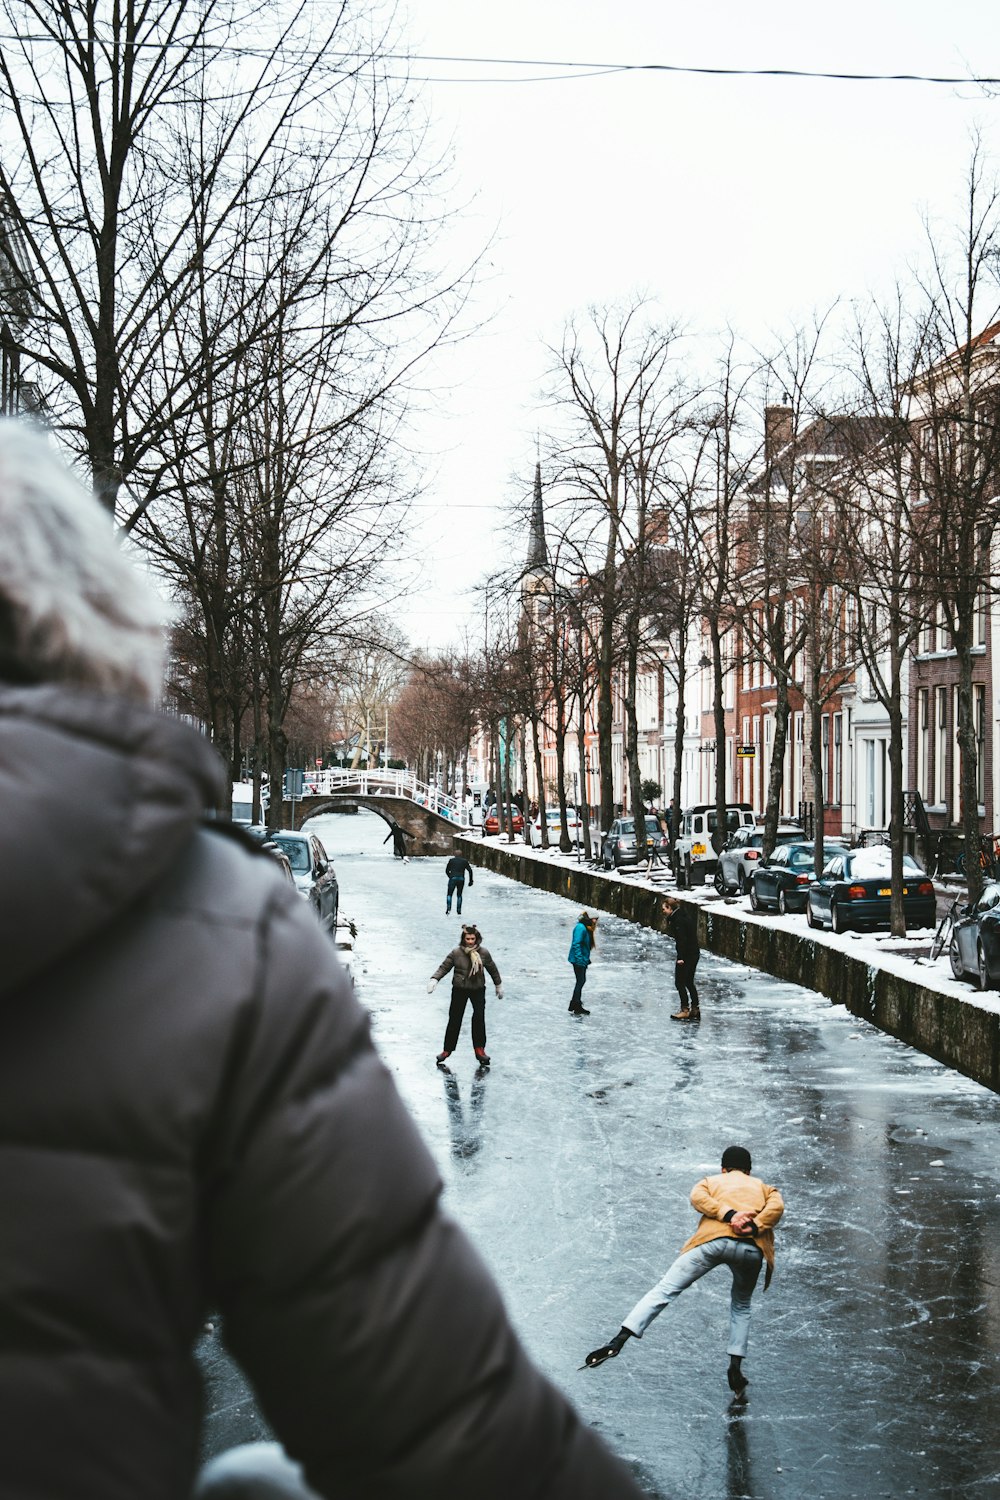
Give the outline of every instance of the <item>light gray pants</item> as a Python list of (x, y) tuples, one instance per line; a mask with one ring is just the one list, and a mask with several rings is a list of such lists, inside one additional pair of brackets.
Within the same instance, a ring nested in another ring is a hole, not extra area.
[(193, 1500), (319, 1500), (314, 1491), (305, 1485), (300, 1467), (288, 1458), (278, 1443), (258, 1442), (239, 1446), (222, 1453), (205, 1465), (196, 1482)]
[(762, 1252), (754, 1242), (726, 1236), (710, 1240), (683, 1253), (675, 1260), (661, 1279), (636, 1305), (623, 1321), (623, 1326), (639, 1338), (656, 1316), (695, 1281), (720, 1264), (728, 1265), (732, 1274), (732, 1283), (728, 1353), (743, 1357), (747, 1352), (752, 1297), (763, 1261)]

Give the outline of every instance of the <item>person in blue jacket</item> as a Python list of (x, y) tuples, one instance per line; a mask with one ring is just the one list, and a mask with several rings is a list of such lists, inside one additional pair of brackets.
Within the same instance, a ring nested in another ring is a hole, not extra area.
[(598, 918), (585, 911), (580, 914), (574, 929), (568, 959), (574, 970), (575, 984), (572, 997), (568, 1009), (570, 1013), (578, 1015), (589, 1015), (590, 1011), (582, 1005), (582, 992), (596, 939), (596, 927)]

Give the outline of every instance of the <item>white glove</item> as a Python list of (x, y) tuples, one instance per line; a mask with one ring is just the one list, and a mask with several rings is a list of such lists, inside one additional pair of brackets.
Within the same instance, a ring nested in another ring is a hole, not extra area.
[(437, 985), (438, 981), (432, 978), (428, 981), (427, 988), (427, 993), (430, 994), (433, 992)]
[(495, 992), (498, 999), (503, 999), (503, 988), (502, 984), (497, 984)]

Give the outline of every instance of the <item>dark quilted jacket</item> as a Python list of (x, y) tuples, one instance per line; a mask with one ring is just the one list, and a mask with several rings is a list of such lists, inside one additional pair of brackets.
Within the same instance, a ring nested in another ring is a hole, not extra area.
[(221, 1309), (226, 1343), (254, 1382), (264, 1413), (321, 1494), (331, 1497), (474, 1496), (479, 1500), (637, 1496), (630, 1479), (523, 1356), (491, 1281), (461, 1233), (438, 1211), (439, 1177), (370, 1042), (366, 1014), (353, 999), (323, 932), (271, 862), (198, 825), (218, 772), (213, 751), (189, 729), (134, 707), (48, 687), (0, 689), (1, 907), (4, 937), (0, 982), (0, 1490), (4, 1500), (187, 1500), (196, 1463), (201, 1398), (192, 1347), (209, 1308)]

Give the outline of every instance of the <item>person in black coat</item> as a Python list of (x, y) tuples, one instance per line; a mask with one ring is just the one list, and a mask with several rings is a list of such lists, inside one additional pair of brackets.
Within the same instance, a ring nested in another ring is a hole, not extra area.
[(680, 1008), (670, 1018), (683, 1022), (700, 1020), (699, 996), (694, 981), (695, 972), (700, 956), (700, 947), (698, 935), (698, 918), (696, 909), (688, 903), (682, 904), (673, 896), (666, 898), (662, 904), (667, 930), (674, 938), (676, 946), (676, 958), (674, 980), (680, 999)]
[(470, 888), (474, 885), (474, 871), (468, 860), (456, 853), (448, 861), (445, 872), (448, 882), (446, 900), (446, 914), (450, 914), (453, 894), (456, 898), (457, 914), (462, 915), (462, 903), (465, 879), (467, 872)]
[[(0, 1328), (0, 1496), (15, 1500), (191, 1500), (198, 1465), (204, 1397), (194, 1351), (210, 1311), (218, 1315), (219, 1336), (252, 1383), (262, 1418), (284, 1446), (243, 1454), (244, 1493), (386, 1500), (468, 1495), (478, 1500), (642, 1500), (633, 1479), (527, 1357), (484, 1262), (440, 1205), (441, 1177), (371, 1040), (370, 1023), (325, 933), (270, 857), (202, 818), (224, 796), (224, 766), (204, 736), (151, 707), (160, 694), (163, 604), (118, 549), (109, 516), (60, 463), (45, 437), (4, 420), (0, 429), (0, 769), (5, 823), (0, 898), (5, 923), (0, 985)], [(239, 1494), (216, 1466), (198, 1496)]]

